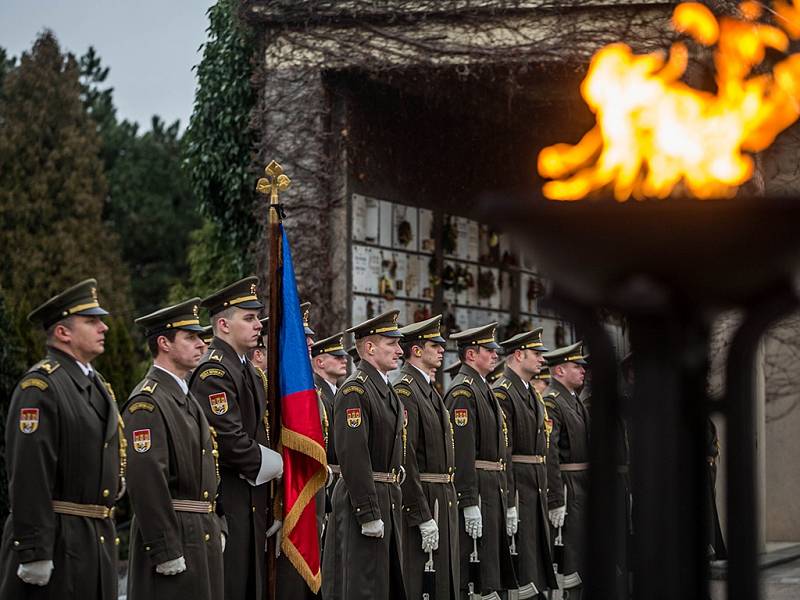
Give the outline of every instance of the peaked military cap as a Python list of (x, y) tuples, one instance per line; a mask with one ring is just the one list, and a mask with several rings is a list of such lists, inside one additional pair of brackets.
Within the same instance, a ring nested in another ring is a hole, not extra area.
[(544, 381), (550, 381), (551, 377), (550, 370), (549, 372), (549, 367), (543, 366), (538, 374), (534, 375), (533, 379)]
[(87, 279), (75, 285), (52, 297), (32, 311), (27, 317), (30, 322), (39, 324), (46, 329), (61, 320), (74, 315), (87, 316), (102, 316), (110, 314), (99, 305), (97, 293), (97, 283), (95, 279)]
[(451, 335), (450, 339), (456, 341), (459, 349), (466, 348), (472, 346), (481, 346), (488, 349), (496, 350), (500, 350), (501, 346), (497, 344), (495, 337), (495, 332), (497, 324), (496, 321), (488, 324), (462, 331)]
[(356, 340), (371, 335), (381, 335), (387, 337), (401, 337), (402, 335), (399, 331), (397, 323), (399, 310), (395, 309), (383, 313), (373, 318), (352, 327), (345, 331), (351, 332)]
[(330, 354), (336, 356), (347, 356), (348, 352), (344, 350), (343, 342), (344, 332), (340, 332), (327, 338), (315, 342), (311, 347), (311, 356), (315, 357), (321, 354)]
[(312, 305), (311, 302), (303, 302), (300, 306), (303, 322), (304, 332), (306, 336), (312, 336), (316, 335), (314, 330), (311, 328), (309, 323), (310, 319), (310, 309)]
[(259, 309), (263, 308), (263, 304), (259, 300), (257, 294), (258, 277), (252, 276), (240, 280), (222, 289), (215, 292), (206, 298), (201, 303), (202, 307), (208, 309), (212, 316), (228, 308), (233, 307), (244, 309)]
[(573, 362), (582, 365), (587, 365), (586, 359), (590, 356), (583, 353), (583, 342), (580, 341), (574, 344), (545, 353), (544, 357), (547, 361), (549, 367), (569, 362)]
[(462, 361), (458, 360), (453, 363), (445, 367), (442, 371), (452, 376), (458, 373), (461, 367), (461, 362)]
[(200, 336), (201, 340), (208, 345), (212, 340), (214, 336), (212, 327), (211, 325), (207, 325), (202, 328), (203, 330)]
[(516, 350), (533, 349), (540, 352), (547, 352), (550, 350), (545, 347), (542, 340), (543, 328), (538, 328), (533, 330), (520, 333), (500, 343), (503, 349), (506, 354), (512, 353)]
[(402, 335), (404, 342), (409, 342), (418, 341), (423, 342), (428, 341), (443, 345), (446, 345), (446, 340), (442, 337), (440, 327), (442, 315), (440, 314), (426, 320), (410, 324), (403, 327), (398, 330)]
[(487, 375), (486, 379), (489, 383), (493, 383), (502, 376), (504, 369), (506, 361), (505, 359), (499, 361), (494, 369)]
[(174, 305), (163, 308), (144, 316), (135, 319), (135, 323), (143, 327), (147, 338), (156, 335), (179, 329), (196, 332), (202, 334), (203, 328), (200, 324), (198, 313), (200, 298), (195, 297)]

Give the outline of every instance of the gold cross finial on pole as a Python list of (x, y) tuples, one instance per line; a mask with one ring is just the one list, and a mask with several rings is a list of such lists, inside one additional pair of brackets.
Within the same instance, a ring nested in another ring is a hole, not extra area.
[(265, 176), (257, 180), (256, 191), (264, 195), (270, 194), (270, 205), (277, 205), (278, 203), (279, 192), (285, 191), (290, 185), (291, 181), (289, 177), (283, 173), (283, 168), (276, 161), (272, 160), (265, 168)]

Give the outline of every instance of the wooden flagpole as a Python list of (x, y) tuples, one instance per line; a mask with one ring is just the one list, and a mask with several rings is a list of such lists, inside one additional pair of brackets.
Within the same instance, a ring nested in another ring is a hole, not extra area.
[[(277, 162), (273, 160), (265, 169), (265, 177), (259, 179), (256, 188), (257, 192), (264, 195), (269, 194), (268, 219), (269, 275), (269, 313), (267, 345), (267, 398), (268, 420), (273, 450), (279, 447), (281, 423), (277, 381), (278, 375), (278, 328), (281, 317), (280, 294), (280, 268), (282, 263), (280, 225), (282, 219), (278, 193), (287, 190), (291, 181)], [(277, 556), (276, 535), (268, 538), (267, 553), (268, 599), (276, 600), (276, 560)], [(270, 511), (274, 511), (276, 492), (276, 482), (271, 482)], [(283, 519), (283, 515), (272, 514), (273, 519)]]

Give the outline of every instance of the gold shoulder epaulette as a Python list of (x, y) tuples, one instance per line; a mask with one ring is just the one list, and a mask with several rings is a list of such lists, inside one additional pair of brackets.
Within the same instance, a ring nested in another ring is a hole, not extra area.
[(140, 410), (145, 410), (149, 412), (153, 412), (155, 408), (155, 405), (151, 403), (142, 401), (138, 401), (131, 404), (128, 408), (128, 412), (132, 414)]
[(500, 383), (501, 386), (507, 390), (511, 388), (512, 384), (511, 380), (505, 379)]
[(24, 390), (29, 388), (34, 387), (42, 391), (46, 390), (50, 386), (47, 382), (40, 378), (36, 377), (30, 377), (30, 378), (23, 380), (20, 385), (21, 389)]
[(44, 359), (33, 366), (29, 371), (39, 371), (47, 375), (51, 374), (60, 367), (60, 362), (50, 359)]
[(199, 376), (201, 380), (205, 380), (207, 378), (211, 376), (219, 377), (223, 377), (227, 374), (224, 369), (216, 367), (209, 367), (200, 372)]
[(223, 357), (222, 353), (217, 351), (218, 350), (212, 350), (210, 354), (209, 355), (209, 360), (212, 360), (218, 362), (222, 362), (223, 358)]
[(407, 387), (403, 386), (399, 386), (395, 388), (395, 390), (398, 394), (406, 397), (410, 397), (412, 394), (411, 390)]
[(474, 381), (472, 377), (468, 376), (464, 376), (464, 382), (468, 385), (473, 385)]
[(351, 384), (342, 389), (342, 394), (345, 395), (353, 392), (358, 394), (362, 396), (365, 392), (364, 388), (360, 385), (356, 384)]
[(403, 375), (400, 381), (403, 383), (407, 383), (410, 384), (413, 382), (413, 378), (409, 375)]
[(139, 391), (141, 393), (145, 393), (150, 394), (154, 393), (155, 390), (158, 385), (158, 383), (154, 381), (149, 380), (145, 380), (145, 381)]

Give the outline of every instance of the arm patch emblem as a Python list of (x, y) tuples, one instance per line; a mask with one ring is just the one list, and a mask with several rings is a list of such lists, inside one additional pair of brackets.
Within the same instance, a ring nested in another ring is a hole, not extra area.
[(208, 396), (212, 412), (217, 415), (221, 415), (226, 414), (229, 408), (226, 393), (224, 392), (218, 392)]
[(223, 377), (227, 374), (223, 369), (217, 368), (207, 368), (200, 373), (199, 376), (201, 380), (205, 380), (207, 378), (211, 376), (218, 377)]
[(495, 390), (494, 393), (497, 398), (503, 400), (507, 400), (508, 397), (506, 393), (501, 391)]
[(25, 434), (30, 434), (34, 432), (38, 429), (39, 419), (39, 408), (21, 408), (20, 410), (19, 425), (20, 431)]
[(461, 427), (466, 426), (468, 422), (468, 410), (464, 409), (456, 408), (454, 411), (454, 419), (456, 426)]
[(134, 430), (132, 434), (133, 444), (134, 448), (137, 453), (146, 453), (151, 447), (151, 431), (148, 427), (147, 429)]
[(364, 395), (365, 391), (361, 386), (355, 385), (350, 385), (343, 389), (342, 392), (343, 396), (354, 392), (360, 395)]
[(467, 389), (461, 388), (462, 389), (457, 389), (452, 392), (452, 396), (455, 398), (456, 397), (462, 396), (470, 398), (474, 396), (473, 395), (471, 391)]
[(31, 387), (35, 387), (42, 391), (46, 390), (50, 386), (47, 382), (41, 379), (37, 378), (30, 378), (23, 381), (19, 386), (24, 390)]
[(361, 424), (361, 408), (347, 408), (346, 411), (347, 422), (349, 427), (354, 428), (358, 428)]
[(219, 362), (222, 362), (223, 358), (223, 354), (213, 349), (209, 356), (209, 359), (212, 360)]
[(410, 397), (412, 394), (411, 390), (406, 387), (402, 386), (395, 388), (396, 392), (400, 395), (407, 397)]
[(155, 405), (151, 403), (142, 401), (138, 401), (130, 405), (128, 409), (129, 413), (134, 413), (140, 410), (145, 410), (149, 412), (153, 412), (155, 408)]

